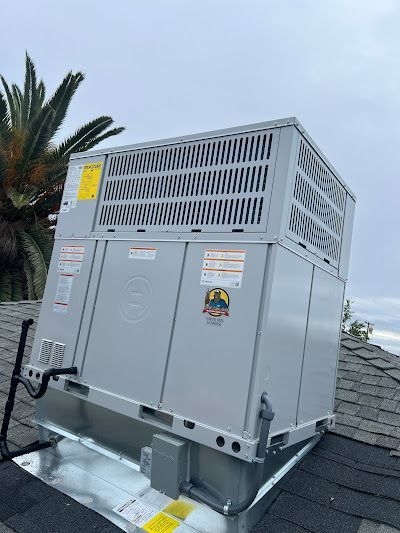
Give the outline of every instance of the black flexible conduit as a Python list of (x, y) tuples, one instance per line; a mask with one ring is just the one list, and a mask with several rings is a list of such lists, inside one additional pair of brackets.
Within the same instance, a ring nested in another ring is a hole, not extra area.
[(41, 386), (36, 391), (29, 380), (20, 375), (26, 342), (27, 335), (29, 328), (33, 323), (33, 319), (23, 320), (21, 327), (21, 332), (16, 359), (11, 380), (8, 398), (5, 407), (3, 420), (0, 433), (0, 451), (1, 457), (5, 460), (9, 460), (16, 457), (52, 446), (52, 441), (42, 442), (37, 441), (18, 450), (10, 452), (7, 443), (7, 435), (12, 412), (14, 407), (16, 393), (19, 382), (23, 384), (32, 398), (37, 399), (43, 396), (47, 390), (49, 381), (52, 376), (67, 374), (77, 374), (77, 368), (75, 367), (56, 369), (48, 369), (43, 373)]
[(199, 501), (206, 504), (214, 510), (225, 515), (235, 515), (240, 513), (247, 509), (253, 502), (257, 495), (263, 479), (264, 462), (265, 458), (271, 421), (273, 420), (274, 416), (271, 402), (266, 392), (264, 392), (261, 398), (262, 408), (260, 414), (262, 419), (259, 442), (257, 447), (255, 471), (255, 482), (252, 490), (243, 501), (233, 505), (229, 499), (225, 502), (221, 502), (216, 499), (203, 487), (196, 486), (189, 481), (182, 482), (180, 489), (182, 493)]

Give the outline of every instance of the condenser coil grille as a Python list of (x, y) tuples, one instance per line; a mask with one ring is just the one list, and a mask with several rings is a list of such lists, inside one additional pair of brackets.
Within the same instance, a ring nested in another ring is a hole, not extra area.
[(96, 227), (98, 231), (116, 230), (147, 231), (259, 231), (262, 226), (266, 227), (267, 207), (266, 197), (269, 193), (277, 145), (274, 134), (267, 130), (263, 132), (237, 135), (151, 148), (146, 148), (109, 156)]
[(300, 140), (290, 211), (288, 230), (288, 236), (331, 264), (337, 267), (339, 262), (345, 207), (346, 192), (344, 188), (328, 168), (305, 141)]
[(66, 345), (62, 343), (56, 342), (55, 341), (53, 346), (50, 363), (51, 367), (57, 368), (61, 368), (63, 364), (64, 355), (65, 353), (65, 349)]
[(62, 368), (64, 358), (66, 345), (63, 343), (57, 342), (47, 339), (42, 339), (38, 359), (40, 362), (55, 368)]
[(50, 360), (52, 348), (53, 346), (53, 341), (46, 339), (43, 338), (41, 342), (38, 360), (44, 364), (48, 364)]

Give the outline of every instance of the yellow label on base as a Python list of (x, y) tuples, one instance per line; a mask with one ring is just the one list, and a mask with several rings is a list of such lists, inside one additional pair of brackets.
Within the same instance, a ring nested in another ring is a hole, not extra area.
[(177, 500), (172, 502), (166, 507), (164, 509), (165, 512), (174, 516), (184, 521), (190, 513), (195, 509), (195, 505), (185, 501)]
[(151, 519), (142, 526), (142, 529), (149, 533), (171, 533), (179, 526), (179, 522), (176, 520), (163, 513), (159, 513)]
[(98, 186), (101, 174), (103, 163), (101, 162), (94, 163), (89, 163), (84, 165), (81, 177), (79, 189), (78, 194), (78, 200), (92, 200), (96, 198), (97, 194)]

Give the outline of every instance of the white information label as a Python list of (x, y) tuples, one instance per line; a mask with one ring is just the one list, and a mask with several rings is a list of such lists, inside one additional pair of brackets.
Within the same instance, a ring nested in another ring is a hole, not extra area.
[(67, 274), (60, 274), (59, 276), (53, 308), (53, 312), (65, 313), (67, 312), (71, 293), (72, 289), (73, 279), (73, 275)]
[(236, 288), (241, 288), (245, 262), (246, 250), (205, 250), (203, 261), (200, 284), (202, 285), (223, 287)]
[(138, 527), (141, 527), (159, 512), (148, 505), (134, 499), (130, 499), (125, 503), (114, 508), (113, 511), (115, 512)]
[(61, 248), (58, 265), (58, 272), (68, 274), (80, 274), (81, 267), (84, 255), (84, 246), (65, 246)]
[(157, 248), (155, 248), (133, 247), (135, 248), (129, 248), (129, 256), (128, 254), (129, 259), (153, 260), (154, 260), (156, 256)]
[(72, 208), (76, 207), (77, 200), (79, 187), (82, 173), (83, 169), (83, 165), (74, 165), (69, 167), (64, 187), (64, 191), (61, 205), (60, 212), (66, 213)]

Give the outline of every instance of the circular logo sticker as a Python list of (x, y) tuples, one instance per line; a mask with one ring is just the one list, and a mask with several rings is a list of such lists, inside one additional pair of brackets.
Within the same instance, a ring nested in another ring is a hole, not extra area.
[(151, 306), (152, 292), (152, 288), (148, 280), (140, 276), (136, 276), (126, 282), (122, 289), (120, 308), (122, 316), (129, 322), (138, 322), (144, 319), (148, 314)]
[(203, 310), (203, 313), (207, 313), (214, 317), (229, 316), (229, 295), (224, 289), (220, 288), (215, 288), (206, 291), (205, 302)]

